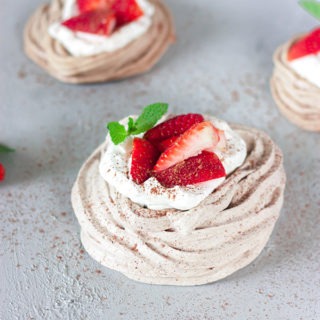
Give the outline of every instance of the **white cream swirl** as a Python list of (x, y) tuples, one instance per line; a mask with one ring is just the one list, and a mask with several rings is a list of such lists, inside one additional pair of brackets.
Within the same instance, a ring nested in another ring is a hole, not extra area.
[(61, 22), (78, 14), (78, 9), (76, 4), (76, 0), (66, 0), (64, 6), (62, 13), (62, 20), (54, 23), (49, 26), (48, 31), (51, 37), (55, 39), (60, 43), (75, 57), (96, 55), (105, 52), (113, 52), (124, 47), (134, 40), (138, 38), (146, 32), (152, 23), (152, 19), (155, 9), (153, 5), (146, 0), (136, 0), (143, 11), (144, 15), (138, 19), (124, 26), (117, 30), (109, 36), (94, 35), (92, 34), (80, 32), (75, 32), (62, 25)]
[[(139, 185), (132, 181), (129, 174), (130, 158), (132, 147), (132, 138), (128, 138), (125, 142), (119, 145), (113, 145), (108, 134), (107, 139), (107, 146), (105, 152), (102, 156), (100, 164), (100, 174), (117, 192), (137, 203), (150, 209), (156, 210), (172, 208), (183, 210), (187, 210), (196, 206), (223, 182), (226, 178), (221, 178), (215, 179), (198, 184), (184, 187), (180, 186), (176, 186), (172, 188), (163, 187), (154, 177), (148, 178), (143, 184)], [(229, 174), (242, 164), (246, 155), (246, 145), (242, 138), (234, 131), (231, 129), (227, 123), (216, 118), (207, 116), (206, 120), (211, 121), (213, 125), (219, 129), (223, 130), (226, 138), (226, 147), (223, 149), (217, 149), (216, 154), (221, 160), (227, 174)], [(127, 125), (127, 117), (120, 122)]]
[(254, 129), (241, 126), (231, 126), (245, 140), (247, 147), (247, 155), (243, 164), (226, 178), (223, 184), (196, 207), (185, 212), (173, 209), (163, 210), (152, 210), (143, 208), (115, 190), (101, 178), (99, 170), (100, 157), (106, 145), (100, 146), (82, 166), (72, 191), (72, 204), (81, 227), (81, 239), (85, 248), (92, 257), (105, 266), (121, 272), (131, 279), (148, 283), (172, 285), (199, 285), (222, 279), (253, 261), (259, 254), (267, 242), (279, 215), (283, 200), (285, 180), (281, 151), (267, 135)]
[(291, 68), (301, 76), (313, 84), (320, 88), (320, 53), (316, 54), (309, 55), (299, 58), (298, 58), (288, 62)]

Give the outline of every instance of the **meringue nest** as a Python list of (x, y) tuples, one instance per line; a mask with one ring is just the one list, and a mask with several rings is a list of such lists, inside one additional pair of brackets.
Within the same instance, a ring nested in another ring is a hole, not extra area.
[(110, 53), (103, 53), (91, 56), (83, 57), (77, 57), (73, 56), (57, 41), (50, 36), (48, 32), (48, 27), (54, 22), (60, 20), (63, 7), (63, 0), (53, 0), (51, 4), (47, 4), (40, 6), (30, 18), (25, 27), (24, 34), (24, 46), (25, 52), (29, 58), (39, 65), (54, 77), (63, 82), (74, 83), (83, 83), (102, 82), (126, 78), (132, 76), (146, 72), (153, 67), (174, 40), (174, 28), (170, 13), (166, 7), (158, 0), (148, 0), (155, 6), (155, 12), (152, 18), (152, 24), (147, 31), (143, 35), (131, 42), (125, 47)]
[(219, 280), (246, 266), (258, 256), (266, 244), (271, 234), (282, 207), (285, 179), (281, 151), (267, 135), (257, 130), (241, 126), (232, 126), (246, 142), (248, 151), (245, 162), (225, 179), (223, 184), (197, 206), (189, 210), (183, 211), (174, 209), (154, 210), (144, 208), (125, 197), (115, 190), (100, 176), (99, 169), (100, 156), (106, 146), (104, 144), (97, 149), (82, 166), (72, 191), (72, 204), (81, 227), (81, 239), (85, 249), (97, 261), (107, 267), (119, 271), (131, 279), (147, 283), (171, 285), (199, 285)]
[(271, 91), (274, 99), (281, 112), (293, 123), (302, 128), (309, 131), (320, 131), (320, 106), (319, 102), (320, 96), (320, 88), (310, 82), (295, 72), (290, 66), (287, 60), (287, 54), (290, 47), (300, 37), (295, 37), (277, 49), (274, 54), (273, 58), (275, 67), (273, 73), (270, 83), (271, 87)]

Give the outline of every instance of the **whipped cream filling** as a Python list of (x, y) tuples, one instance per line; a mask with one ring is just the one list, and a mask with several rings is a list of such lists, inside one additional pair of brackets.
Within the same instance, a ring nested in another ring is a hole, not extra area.
[(109, 36), (96, 35), (89, 33), (79, 32), (75, 32), (62, 25), (62, 21), (63, 21), (79, 14), (79, 11), (75, 0), (66, 0), (65, 2), (61, 21), (56, 22), (49, 26), (48, 31), (51, 37), (55, 39), (63, 45), (70, 54), (77, 57), (84, 56), (88, 56), (98, 54), (105, 52), (113, 52), (122, 48), (145, 33), (152, 24), (152, 17), (155, 10), (153, 5), (146, 0), (136, 0), (138, 4), (145, 14), (138, 19), (130, 23), (125, 25), (117, 30)]
[(313, 55), (309, 55), (290, 61), (289, 60), (289, 64), (294, 71), (302, 77), (309, 81), (311, 83), (315, 85), (320, 88), (320, 53)]
[[(129, 137), (122, 143), (118, 145), (114, 145), (111, 141), (109, 134), (107, 136), (107, 148), (101, 158), (99, 169), (101, 175), (105, 181), (118, 192), (132, 200), (134, 202), (153, 210), (157, 210), (173, 208), (180, 210), (187, 210), (196, 206), (217, 188), (222, 184), (225, 178), (218, 178), (194, 185), (186, 186), (176, 186), (172, 188), (163, 187), (153, 176), (140, 185), (133, 182), (130, 176), (130, 169), (132, 144), (133, 138)], [(247, 153), (245, 141), (223, 121), (207, 115), (205, 119), (213, 124), (217, 128), (223, 130), (226, 138), (226, 147), (215, 152), (221, 161), (225, 169), (227, 175), (232, 172), (244, 162)], [(127, 117), (120, 122), (125, 125), (127, 124)], [(161, 121), (165, 121), (164, 117)]]

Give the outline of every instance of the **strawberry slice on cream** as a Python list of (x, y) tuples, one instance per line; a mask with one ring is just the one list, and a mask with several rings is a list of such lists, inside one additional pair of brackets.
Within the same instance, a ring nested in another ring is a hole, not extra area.
[(309, 55), (313, 55), (317, 54), (320, 50), (320, 28), (317, 28), (309, 34), (305, 36), (293, 43), (288, 52), (288, 61), (290, 61), (304, 57)]
[(157, 172), (164, 170), (184, 160), (197, 155), (204, 150), (214, 150), (219, 141), (219, 136), (217, 131), (211, 123), (212, 122), (205, 121), (194, 125), (175, 140), (173, 144), (161, 154), (153, 170)]
[(317, 28), (308, 34), (302, 37), (293, 43), (288, 50), (287, 55), (287, 60), (290, 66), (298, 75), (320, 88), (320, 28)]
[(80, 14), (72, 17), (62, 22), (62, 25), (73, 31), (77, 31), (85, 33), (108, 36), (112, 34), (116, 29), (136, 20), (143, 15), (143, 11), (135, 0), (77, 0), (77, 4)]
[(101, 35), (109, 36), (114, 30), (116, 25), (116, 18), (115, 13), (109, 10), (94, 10), (92, 11), (86, 11), (82, 13), (63, 22), (62, 21), (62, 25), (70, 29), (70, 30), (77, 31), (94, 34)]
[(175, 186), (185, 186), (198, 184), (206, 181), (225, 177), (226, 175), (223, 165), (217, 155), (211, 152), (206, 151), (202, 151), (199, 155), (187, 158), (187, 159), (159, 172), (154, 172), (154, 175), (159, 182), (164, 186), (168, 188), (171, 188)]
[(156, 147), (155, 147), (147, 140), (139, 138), (133, 138), (133, 144), (131, 160), (130, 174), (134, 182), (141, 184), (148, 179), (151, 175), (152, 170), (159, 156), (159, 152)]

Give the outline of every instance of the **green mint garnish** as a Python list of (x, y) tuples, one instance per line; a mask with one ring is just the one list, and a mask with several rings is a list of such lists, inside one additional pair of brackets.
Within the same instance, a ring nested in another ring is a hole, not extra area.
[(133, 132), (134, 128), (134, 122), (133, 118), (129, 117), (128, 122), (128, 132)]
[(15, 150), (5, 145), (0, 144), (0, 153), (7, 153), (14, 152)]
[(300, 0), (299, 2), (300, 6), (304, 8), (305, 10), (316, 18), (320, 20), (320, 2), (319, 2), (315, 0)]
[(128, 126), (127, 124), (128, 129), (126, 130), (125, 126), (117, 122), (111, 122), (106, 125), (109, 131), (112, 142), (116, 145), (124, 141), (128, 136), (132, 135), (136, 135), (144, 132), (152, 128), (167, 111), (168, 109), (168, 103), (154, 103), (144, 108), (141, 114), (135, 121), (129, 116), (128, 122)]
[(109, 122), (107, 126), (108, 129), (112, 140), (114, 144), (118, 144), (125, 140), (125, 139), (128, 135), (126, 130), (124, 126), (117, 122)]
[(167, 112), (168, 108), (168, 104), (162, 103), (155, 103), (144, 108), (141, 114), (136, 120), (133, 125), (133, 129), (131, 133), (131, 134), (135, 135), (146, 131), (152, 128), (163, 115)]

